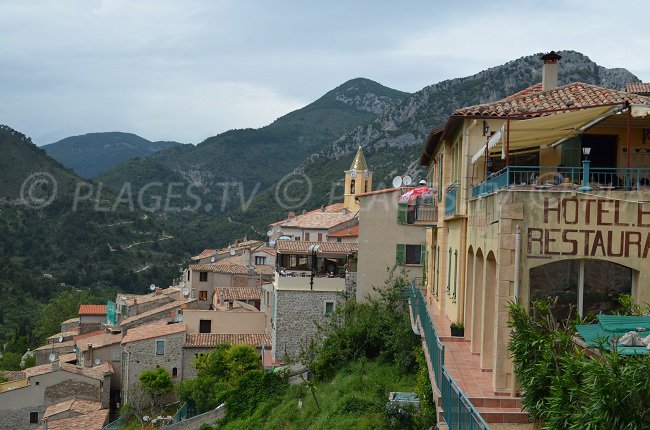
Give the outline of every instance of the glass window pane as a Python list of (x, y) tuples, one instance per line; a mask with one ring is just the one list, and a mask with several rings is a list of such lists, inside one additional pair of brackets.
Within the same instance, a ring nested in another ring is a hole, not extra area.
[(164, 355), (164, 341), (162, 340), (158, 340), (160, 341), (156, 341), (156, 354), (159, 355)]
[(421, 264), (420, 259), (421, 261), (421, 245), (406, 245), (406, 255), (405, 264), (412, 264), (417, 265)]
[(533, 301), (547, 299), (552, 302), (557, 298), (557, 303), (554, 309), (555, 318), (562, 319), (567, 318), (571, 309), (571, 316), (575, 316), (577, 309), (580, 260), (563, 260), (530, 269), (530, 297), (531, 305)]
[(584, 287), (583, 310), (583, 317), (589, 314), (610, 313), (618, 307), (618, 297), (622, 294), (631, 294), (632, 276), (632, 270), (626, 267), (606, 261), (590, 260), (585, 260), (584, 273)]

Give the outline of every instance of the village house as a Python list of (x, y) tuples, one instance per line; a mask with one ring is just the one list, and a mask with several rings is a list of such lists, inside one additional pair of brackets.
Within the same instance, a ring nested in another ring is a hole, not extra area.
[(649, 97), (578, 82), (557, 86), (560, 55), (552, 52), (543, 56), (543, 82), (496, 102), (456, 109), (443, 128), (431, 131), (420, 160), (428, 169), (428, 182), (437, 189), (438, 219), (426, 232), (427, 256), (426, 297), (427, 311), (443, 344), (449, 346), (450, 322), (464, 323), (464, 342), (455, 342), (444, 359), (446, 372), (470, 398), (485, 399), (499, 396), (513, 399), (508, 408), (482, 413), (486, 420), (528, 420), (511, 405), (520, 405), (515, 377), (508, 349), (509, 334), (507, 303), (513, 300), (527, 306), (538, 298), (557, 300), (557, 316), (568, 316), (570, 310), (582, 316), (614, 311), (620, 294), (631, 294), (637, 303), (649, 302), (647, 254), (650, 250), (647, 227), (650, 223), (650, 208), (645, 202), (650, 199), (650, 152), (646, 147), (650, 138)]
[(183, 346), (185, 345), (186, 325), (181, 323), (174, 323), (164, 320), (159, 320), (154, 322), (130, 328), (121, 341), (122, 351), (121, 365), (122, 369), (122, 389), (121, 398), (123, 403), (129, 402), (129, 393), (139, 382), (138, 376), (144, 371), (161, 367), (168, 371), (175, 383), (183, 380), (182, 369)]
[(94, 331), (103, 328), (103, 326), (106, 322), (106, 305), (96, 305), (82, 304), (79, 309), (78, 313), (79, 317), (79, 331), (81, 334)]
[(120, 344), (123, 337), (121, 332), (109, 332), (103, 330), (85, 335), (81, 335), (75, 338), (75, 347), (76, 363), (83, 367), (94, 367), (106, 362), (112, 362), (113, 374), (111, 377), (111, 390), (116, 396), (119, 392), (121, 387), (121, 348)]
[[(410, 193), (415, 188), (392, 188), (364, 193), (357, 196), (360, 205), (359, 218), (359, 250), (356, 297), (357, 301), (361, 302), (375, 295), (373, 288), (383, 288), (390, 269), (395, 268), (398, 273), (404, 273), (410, 282), (417, 279), (421, 283), (426, 273), (426, 250), (425, 229), (427, 225), (431, 226), (437, 219), (437, 209), (429, 193), (427, 203), (419, 197), (409, 200)], [(405, 194), (404, 202), (399, 202)]]
[(270, 362), (271, 342), (270, 335), (264, 334), (233, 334), (211, 333), (187, 333), (186, 340), (183, 350), (183, 357), (182, 374), (184, 379), (190, 379), (196, 377), (196, 370), (193, 365), (194, 357), (209, 353), (217, 346), (222, 344), (237, 345), (248, 345), (256, 349), (264, 359), (263, 362)]
[(12, 430), (33, 429), (42, 422), (49, 407), (74, 399), (93, 401), (102, 410), (108, 411), (110, 396), (110, 380), (113, 370), (110, 362), (106, 362), (99, 366), (88, 368), (60, 362), (56, 360), (50, 363), (26, 369), (21, 372), (23, 376), (12, 381), (0, 384), (0, 430)]

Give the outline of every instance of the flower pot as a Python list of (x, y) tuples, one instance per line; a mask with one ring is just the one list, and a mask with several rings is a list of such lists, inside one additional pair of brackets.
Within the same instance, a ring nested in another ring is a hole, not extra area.
[(463, 337), (464, 335), (464, 327), (451, 327), (451, 336), (458, 337)]

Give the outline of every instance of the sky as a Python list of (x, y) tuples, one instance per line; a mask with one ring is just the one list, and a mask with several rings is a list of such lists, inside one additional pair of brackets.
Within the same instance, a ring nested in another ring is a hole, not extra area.
[(621, 2), (593, 0), (444, 1), (278, 0), (125, 0), (31, 1), (0, 0), (0, 122), (30, 136), (37, 145), (52, 143), (68, 136), (104, 131), (132, 132), (150, 140), (173, 140), (191, 144), (233, 128), (260, 127), (293, 110), (303, 107), (349, 79), (363, 76), (400, 91), (414, 92), (445, 79), (466, 76), (520, 57), (550, 50), (577, 50), (604, 67), (625, 67), (644, 82), (650, 82), (650, 45), (646, 37), (650, 13), (646, 0)]

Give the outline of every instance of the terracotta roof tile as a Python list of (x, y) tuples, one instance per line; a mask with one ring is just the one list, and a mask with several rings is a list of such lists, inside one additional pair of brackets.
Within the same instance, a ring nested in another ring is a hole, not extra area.
[(344, 210), (345, 208), (343, 203), (335, 203), (325, 207), (324, 210), (321, 208), (281, 221), (270, 224), (270, 226), (292, 227), (297, 228), (326, 229), (330, 228), (348, 220), (354, 218), (355, 214)]
[(199, 260), (210, 257), (216, 255), (220, 255), (227, 254), (233, 249), (236, 251), (244, 249), (248, 249), (259, 246), (264, 244), (264, 242), (257, 240), (247, 240), (232, 245), (228, 247), (219, 249), (205, 249), (198, 255), (191, 258), (191, 260)]
[(195, 347), (212, 348), (220, 344), (242, 345), (249, 345), (255, 347), (261, 347), (263, 341), (265, 348), (271, 348), (271, 336), (264, 334), (229, 334), (207, 333), (195, 333), (187, 335), (185, 346), (189, 348)]
[(8, 382), (12, 382), (14, 381), (27, 379), (24, 371), (0, 371), (0, 376), (2, 376), (7, 379)]
[(88, 345), (92, 344), (94, 349), (100, 348), (115, 344), (120, 343), (122, 339), (122, 333), (115, 334), (107, 333), (103, 333), (97, 335), (76, 340), (76, 343), (80, 350), (84, 352), (88, 350)]
[(625, 87), (626, 92), (633, 93), (635, 93), (645, 95), (650, 95), (650, 83), (628, 83)]
[(219, 288), (215, 289), (215, 294), (219, 298), (223, 298), (223, 300), (231, 301), (236, 300), (244, 301), (247, 300), (261, 300), (261, 288), (237, 287), (233, 287), (231, 288)]
[(178, 300), (173, 302), (167, 303), (163, 305), (150, 310), (128, 318), (126, 318), (120, 322), (120, 325), (126, 325), (157, 314), (165, 312), (170, 311), (176, 308), (180, 308), (183, 304), (191, 302), (197, 299), (189, 299), (187, 300)]
[(64, 363), (69, 363), (77, 360), (77, 356), (76, 353), (72, 352), (74, 353), (62, 354), (58, 356), (59, 360)]
[(576, 82), (550, 90), (535, 92), (528, 89), (504, 99), (490, 103), (460, 108), (454, 112), (452, 116), (463, 116), (484, 118), (513, 116), (524, 117), (532, 117), (544, 115), (549, 110), (564, 110), (605, 105), (623, 104), (627, 101), (640, 104), (650, 103), (650, 98), (631, 93), (619, 91), (580, 82)]
[(79, 310), (79, 315), (106, 315), (106, 305), (101, 305), (81, 304)]
[(68, 324), (75, 323), (79, 323), (80, 320), (79, 317), (74, 317), (76, 318), (73, 318), (66, 320), (60, 324)]
[(328, 242), (312, 242), (288, 240), (280, 240), (276, 242), (276, 250), (280, 253), (297, 253), (308, 254), (310, 246), (315, 245), (320, 245), (320, 253), (339, 254), (348, 254), (358, 252), (358, 243)]
[(65, 349), (71, 349), (74, 345), (74, 340), (70, 340), (70, 341), (61, 342), (57, 342), (44, 345), (33, 350), (36, 351), (51, 350), (49, 349), (56, 350)]
[(379, 194), (388, 193), (399, 191), (400, 191), (400, 188), (389, 188), (385, 189), (379, 190), (359, 194), (356, 196), (357, 198), (362, 197), (370, 196)]
[[(214, 263), (204, 264), (198, 264), (190, 265), (190, 270), (230, 274), (249, 274), (249, 268), (242, 260), (242, 256), (233, 256)], [(254, 275), (271, 275), (275, 272), (273, 266), (264, 265), (254, 265)]]
[(122, 345), (129, 343), (153, 338), (166, 336), (184, 332), (186, 331), (186, 324), (174, 323), (169, 324), (165, 321), (156, 321), (156, 322), (129, 329), (121, 342)]
[(50, 421), (48, 419), (48, 430), (101, 430), (107, 422), (109, 413), (109, 409), (100, 409), (89, 413), (68, 418)]
[(69, 411), (73, 411), (83, 415), (84, 414), (88, 414), (101, 409), (101, 403), (98, 401), (73, 398), (71, 399), (48, 406), (42, 418), (48, 418), (54, 415)]
[(328, 237), (358, 237), (359, 233), (359, 227), (358, 225), (347, 229), (344, 229), (340, 231), (334, 233), (330, 233), (329, 232)]
[(66, 363), (60, 363), (58, 368), (53, 367), (52, 363), (50, 363), (30, 368), (23, 370), (27, 378), (28, 378), (58, 371), (64, 371), (70, 373), (78, 374), (102, 381), (105, 375), (109, 375), (113, 373), (113, 368), (110, 362), (104, 362), (99, 365), (92, 367), (84, 367)]

